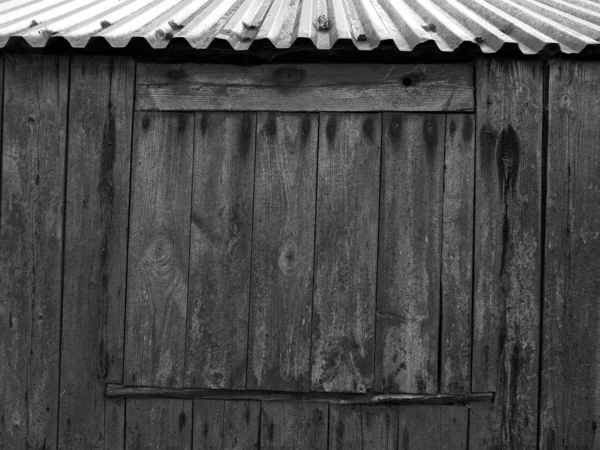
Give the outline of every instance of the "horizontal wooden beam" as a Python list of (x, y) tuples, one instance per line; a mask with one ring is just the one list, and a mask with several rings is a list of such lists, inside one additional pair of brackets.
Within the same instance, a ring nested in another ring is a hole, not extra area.
[(494, 393), (448, 394), (429, 395), (413, 394), (370, 394), (372, 395), (325, 392), (307, 392), (303, 393), (274, 391), (227, 390), (192, 388), (139, 387), (108, 384), (106, 390), (106, 397), (199, 399), (214, 400), (299, 401), (317, 402), (344, 405), (425, 404), (467, 404), (475, 402), (493, 402)]
[(166, 65), (138, 63), (135, 109), (140, 110), (167, 111), (199, 111), (203, 110), (230, 111), (334, 111), (342, 112), (381, 111), (432, 112), (465, 111), (474, 111), (473, 66), (469, 64), (422, 64), (418, 65), (360, 64), (330, 64), (242, 66), (201, 64), (176, 64)]

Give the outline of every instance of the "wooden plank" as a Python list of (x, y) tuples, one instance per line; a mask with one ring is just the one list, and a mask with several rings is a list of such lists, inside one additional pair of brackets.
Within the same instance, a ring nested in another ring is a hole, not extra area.
[(195, 156), (190, 261), (190, 285), (185, 383), (186, 387), (202, 387), (244, 389), (246, 381), (248, 317), (250, 281), (256, 113), (198, 113), (196, 117), (196, 152)]
[(126, 58), (99, 57), (95, 56), (76, 56), (72, 59), (69, 119), (65, 262), (62, 331), (59, 441), (61, 448), (94, 448), (101, 445), (104, 433), (104, 382), (123, 382), (123, 340), (126, 275), (132, 114), (135, 62)]
[(545, 261), (544, 288), (543, 345), (540, 428), (540, 448), (597, 448), (600, 443), (600, 386), (597, 382), (600, 378), (600, 315), (598, 274), (600, 269), (600, 184), (597, 177), (600, 172), (600, 130), (597, 123), (600, 112), (600, 66), (598, 62), (552, 61), (549, 67), (549, 116)]
[(191, 202), (194, 118), (192, 114), (166, 113), (143, 113), (135, 115), (134, 124), (132, 185), (126, 318), (125, 373), (125, 384), (178, 387), (183, 386), (190, 233), (190, 216)]
[(489, 421), (489, 435), (502, 435), (501, 445), (519, 448), (536, 445), (539, 350), (541, 252), (541, 207), (543, 71), (541, 62), (486, 60), (477, 64), (477, 103), (482, 106), (477, 109), (475, 200), (474, 284), (472, 391), (497, 391), (496, 402), (497, 407)]
[(312, 369), (311, 390), (366, 392), (373, 389), (373, 359), (376, 267), (377, 263), (377, 235), (381, 130), (381, 114), (347, 114), (325, 113), (320, 115), (316, 233), (315, 284), (312, 332)]
[(377, 301), (376, 390), (413, 393), (437, 393), (440, 282), (445, 115), (384, 114), (381, 210), (380, 228)]
[(194, 400), (194, 424), (193, 433), (194, 437), (193, 448), (197, 450), (207, 449), (221, 449), (242, 450), (259, 448), (259, 436), (260, 402), (253, 401)]
[(126, 407), (126, 421), (127, 425), (126, 436), (126, 449), (163, 449), (192, 450), (192, 401), (188, 400), (167, 399), (153, 400), (133, 400), (127, 400)]
[(68, 57), (15, 55), (5, 59), (4, 108), (1, 173), (0, 274), (0, 447), (8, 449), (29, 448), (56, 448), (56, 425), (58, 416), (60, 331), (62, 265), (63, 257), (64, 191), (68, 81)]
[(125, 447), (125, 404), (126, 400), (122, 398), (107, 398), (105, 402), (104, 431), (104, 448), (107, 450), (123, 450)]
[(313, 277), (318, 123), (318, 115), (296, 114), (259, 113), (255, 189), (252, 285), (249, 336), (248, 389), (308, 390)]
[(437, 65), (433, 64), (422, 65), (328, 64), (239, 66), (204, 64), (165, 65), (161, 64), (139, 64), (136, 95), (136, 108), (142, 110), (190, 110), (311, 111), (365, 112), (370, 111), (472, 111), (474, 107), (473, 80), (473, 66), (469, 64)]
[[(467, 448), (467, 433), (468, 411), (465, 406), (416, 406), (409, 408), (400, 408), (399, 413), (398, 450), (458, 450)], [(474, 447), (479, 448), (494, 448), (492, 447)]]
[(471, 322), (472, 293), (473, 223), (474, 193), (474, 131), (475, 123), (473, 115), (447, 115), (443, 209), (442, 260), (442, 270), (441, 274), (442, 290), (441, 353), (440, 357), (441, 371), (441, 391), (449, 393), (470, 392)]
[(373, 449), (384, 450), (396, 450), (398, 434), (398, 408), (394, 406), (344, 406), (332, 405), (330, 409), (329, 432), (329, 449), (336, 450), (369, 450)]
[(316, 450), (327, 449), (328, 435), (328, 406), (317, 403), (293, 403), (273, 402), (263, 404), (261, 414), (261, 448), (285, 448), (312, 449)]
[(329, 422), (328, 449), (333, 450), (362, 450), (363, 446), (362, 437), (362, 424), (361, 405), (355, 405), (343, 406), (337, 405), (331, 405), (329, 409)]

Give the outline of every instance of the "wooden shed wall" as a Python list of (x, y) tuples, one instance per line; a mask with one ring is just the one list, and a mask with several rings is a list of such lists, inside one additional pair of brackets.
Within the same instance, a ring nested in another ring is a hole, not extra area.
[[(440, 321), (431, 326), (437, 345), (429, 346), (439, 368), (423, 386), (378, 384), (377, 366), (385, 340), (375, 338), (374, 365), (365, 391), (421, 393), (414, 405), (343, 405), (343, 396), (304, 396), (311, 378), (246, 380), (246, 369), (227, 357), (246, 352), (246, 335), (235, 340), (245, 348), (191, 356), (189, 364), (210, 362), (224, 368), (226, 383), (209, 377), (184, 383), (190, 370), (203, 374), (203, 367), (178, 366), (191, 348), (185, 322), (171, 321), (173, 310), (144, 310), (143, 289), (131, 288), (140, 278), (128, 263), (145, 249), (136, 247), (136, 235), (155, 221), (182, 218), (171, 225), (180, 243), (190, 242), (190, 224), (196, 211), (213, 206), (195, 202), (192, 191), (201, 188), (213, 198), (233, 199), (241, 204), (240, 214), (252, 215), (266, 204), (243, 209), (269, 181), (265, 157), (249, 170), (227, 151), (226, 129), (240, 129), (254, 146), (261, 146), (256, 123), (268, 121), (268, 113), (250, 114), (247, 118), (211, 113), (133, 113), (136, 84), (136, 63), (129, 58), (104, 56), (0, 55), (1, 153), (0, 260), (0, 448), (256, 448), (472, 448), (600, 449), (600, 339), (600, 63), (571, 60), (534, 61), (485, 59), (475, 63), (475, 109), (442, 123), (474, 122), (474, 153), (462, 160), (439, 160), (457, 183), (440, 186), (445, 195), (429, 199), (427, 217), (439, 216), (443, 236), (457, 235), (451, 224), (465, 215), (473, 219), (459, 225), (469, 235), (439, 243), (440, 276), (429, 285), (434, 302), (441, 298)], [(166, 271), (150, 273), (147, 296), (159, 290), (173, 308), (186, 308), (188, 271), (204, 271), (207, 278), (219, 276), (221, 267), (183, 267), (163, 258), (169, 243), (157, 239), (153, 255)], [(249, 232), (261, 245), (247, 241), (229, 274), (223, 299), (235, 299), (267, 256), (260, 253), (273, 237)], [(322, 232), (301, 210), (315, 204), (324, 209), (330, 196), (358, 196), (352, 189), (322, 195), (307, 188), (303, 191), (289, 232), (301, 236)], [(244, 306), (213, 304), (202, 327), (249, 320), (251, 299)], [(191, 152), (197, 123), (213, 131), (212, 144), (223, 150), (198, 161)], [(123, 343), (152, 338), (168, 343), (169, 371), (151, 355)], [(225, 157), (235, 179), (224, 180), (228, 190), (212, 192), (203, 168), (221, 164)], [(280, 287), (295, 293), (286, 306), (301, 315), (313, 295), (294, 285)], [(164, 204), (155, 196), (164, 194), (186, 199), (190, 208), (148, 209), (139, 205)], [(302, 175), (323, 183), (309, 157), (285, 162), (302, 168)], [(155, 152), (139, 129), (150, 129), (171, 153)], [(493, 403), (458, 404), (473, 393), (495, 393)], [(385, 176), (386, 165), (374, 159), (363, 178)], [(147, 333), (149, 323), (158, 318), (166, 324), (160, 337)], [(368, 330), (382, 332), (388, 317), (379, 312)], [(157, 191), (137, 189), (131, 178), (144, 177)], [(377, 285), (388, 282), (380, 267), (363, 269), (371, 278), (377, 269)], [(377, 133), (394, 125), (384, 115), (377, 115)], [(207, 252), (201, 244), (176, 249), (179, 254)], [(468, 278), (444, 278), (457, 263)], [(360, 192), (365, 201), (377, 206), (379, 193)], [(147, 108), (149, 96), (139, 96), (136, 109)], [(376, 233), (369, 221), (355, 233)], [(319, 128), (318, 118), (306, 116), (311, 124), (299, 126)], [(307, 332), (297, 329), (296, 341), (305, 341)], [(314, 270), (310, 261), (305, 268), (311, 282)], [(215, 396), (204, 387), (225, 388)], [(469, 335), (466, 349), (458, 337)], [(235, 390), (253, 388), (246, 397)], [(392, 170), (404, 170), (402, 158)], [(391, 234), (389, 246), (401, 239)], [(355, 148), (368, 151), (367, 141)], [(338, 317), (356, 317), (341, 310)], [(268, 394), (271, 388), (289, 393)], [(146, 149), (138, 159), (134, 149)]]

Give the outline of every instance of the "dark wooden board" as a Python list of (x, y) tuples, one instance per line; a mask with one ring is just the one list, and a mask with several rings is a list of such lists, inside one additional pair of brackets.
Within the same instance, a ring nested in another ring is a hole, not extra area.
[(256, 113), (224, 113), (196, 113), (196, 125), (190, 258), (190, 290), (188, 304), (188, 325), (185, 385), (191, 387), (202, 387), (244, 389), (246, 382), (246, 370), (252, 234), (252, 213), (254, 170)]
[(543, 74), (542, 63), (538, 61), (516, 61), (486, 60), (477, 64), (477, 102), (476, 129), (474, 282), (472, 391), (496, 391), (495, 410), (487, 421), (489, 435), (502, 436), (502, 445), (518, 448), (536, 445), (539, 354), (541, 253), (541, 207)]
[(142, 400), (132, 399), (126, 401), (126, 450), (156, 449), (175, 450), (192, 450), (192, 400), (167, 399), (153, 400)]
[(373, 359), (377, 249), (380, 153), (381, 143), (381, 114), (348, 114), (322, 113), (320, 117), (316, 230), (315, 279), (312, 333), (312, 369), (311, 390), (365, 392), (373, 389)]
[(317, 114), (294, 114), (258, 113), (258, 122), (253, 236), (251, 299), (249, 334), (248, 389), (307, 391), (309, 384), (309, 369), (313, 276), (318, 120)]
[(104, 429), (104, 382), (123, 382), (123, 342), (129, 203), (130, 167), (133, 93), (135, 69), (134, 61), (124, 58), (77, 56), (72, 59), (69, 116), (67, 191), (65, 242), (65, 262), (61, 353), (60, 446), (64, 448), (87, 448), (101, 445)]
[(165, 110), (288, 111), (339, 111), (472, 111), (474, 106), (473, 81), (473, 66), (469, 64), (439, 65), (432, 64), (422, 65), (327, 64), (238, 66), (189, 64), (174, 65), (154, 64), (139, 64), (136, 95), (136, 110)]
[(244, 450), (258, 448), (259, 442), (260, 402), (253, 401), (194, 400), (193, 449), (201, 450), (218, 449), (237, 450)]
[[(462, 450), (467, 448), (468, 409), (463, 406), (414, 406), (409, 408), (405, 407), (399, 407), (398, 450)], [(469, 447), (479, 449), (487, 449), (492, 447)]]
[(383, 450), (396, 450), (398, 434), (398, 407), (394, 406), (345, 406), (331, 405), (330, 409), (329, 424), (329, 450), (370, 450), (374, 449)]
[(133, 158), (127, 293), (125, 356), (125, 383), (132, 385), (167, 386), (182, 387), (184, 372), (186, 318), (188, 287), (188, 272), (190, 237), (190, 219), (192, 183), (194, 116), (189, 113), (137, 113), (134, 118)]
[(126, 400), (123, 398), (107, 398), (104, 404), (105, 408), (104, 423), (104, 450), (124, 450), (125, 446), (125, 406)]
[(362, 450), (363, 446), (362, 437), (362, 417), (360, 405), (331, 405), (329, 409), (329, 421), (328, 450)]
[(290, 448), (322, 450), (327, 449), (328, 437), (328, 405), (316, 403), (299, 403), (270, 402), (262, 404), (261, 417), (261, 448), (265, 449), (276, 448)]
[(600, 294), (600, 153), (600, 103), (600, 64), (596, 62), (557, 61), (549, 64), (549, 117), (544, 295), (542, 381), (541, 385), (540, 448), (597, 448), (600, 444), (600, 305), (598, 301)]
[(416, 393), (436, 393), (438, 388), (438, 350), (443, 184), (445, 119), (444, 115), (384, 114), (383, 127), (383, 143), (382, 180), (377, 297), (377, 337), (375, 366), (377, 390)]
[(447, 116), (446, 131), (445, 164), (443, 206), (442, 259), (441, 286), (442, 284), (441, 301), (442, 316), (441, 327), (441, 352), (440, 356), (441, 374), (441, 391), (448, 393), (470, 392), (470, 382), (472, 282), (473, 233), (474, 183), (474, 116), (451, 114)]
[[(68, 89), (68, 57), (14, 54), (4, 59), (4, 97), (1, 147), (0, 264), (0, 448), (12, 449), (29, 448), (56, 448), (56, 424), (58, 419), (60, 332), (62, 281), (66, 132)], [(0, 92), (2, 88), (2, 66), (0, 61)]]

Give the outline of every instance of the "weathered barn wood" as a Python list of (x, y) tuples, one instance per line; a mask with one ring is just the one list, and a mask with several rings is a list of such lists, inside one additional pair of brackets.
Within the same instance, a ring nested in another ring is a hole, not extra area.
[(318, 115), (258, 113), (258, 130), (255, 186), (254, 225), (251, 304), (249, 332), (248, 389), (308, 391), (310, 376), (310, 348), (313, 277), (317, 159)]
[(188, 298), (188, 312), (185, 386), (243, 389), (246, 384), (248, 317), (252, 238), (252, 218), (255, 153), (256, 113), (197, 113), (196, 118), (196, 146), (194, 162), (190, 258), (190, 292)]
[(86, 448), (101, 445), (104, 434), (104, 382), (123, 382), (123, 342), (127, 260), (127, 230), (129, 215), (129, 200), (133, 89), (135, 65), (130, 59), (107, 57), (101, 58), (80, 56), (72, 59), (71, 67), (69, 111), (65, 241), (65, 267), (62, 318), (61, 375), (59, 442), (60, 448)]
[(260, 444), (262, 448), (281, 448), (294, 447), (302, 449), (326, 450), (328, 439), (328, 406), (317, 403), (293, 403), (274, 402), (263, 404), (261, 414)]
[[(467, 448), (467, 431), (468, 411), (466, 407), (460, 406), (414, 406), (410, 410), (399, 408), (398, 450), (450, 450)], [(490, 449), (494, 447), (468, 447), (478, 449)]]
[(64, 218), (64, 187), (68, 93), (68, 57), (12, 55), (4, 60), (4, 92), (1, 170), (0, 276), (0, 448), (56, 448), (59, 405), (59, 376)]
[(251, 67), (221, 65), (217, 66), (192, 64), (174, 65), (140, 64), (136, 88), (136, 110), (167, 111), (171, 110), (192, 111), (198, 110), (255, 111), (335, 111), (339, 112), (358, 111), (472, 111), (474, 106), (473, 87), (473, 66), (469, 64), (441, 65), (332, 65), (328, 64), (312, 65), (275, 65)]
[(600, 306), (598, 299), (600, 288), (600, 122), (600, 64), (596, 62), (552, 61), (549, 67), (549, 110), (547, 194), (543, 325), (542, 346), (543, 350), (540, 416), (540, 448), (597, 448), (600, 443), (600, 345)]
[(415, 393), (436, 393), (438, 388), (438, 349), (442, 219), (445, 115), (384, 114), (382, 181), (377, 299), (376, 390)]
[(157, 400), (133, 400), (127, 400), (126, 409), (126, 419), (127, 425), (125, 450), (151, 449), (180, 450), (192, 450), (192, 429), (193, 425), (192, 406), (192, 401), (188, 400), (165, 399)]
[(328, 448), (332, 450), (366, 450), (370, 449), (393, 450), (398, 449), (398, 406), (332, 406), (330, 407), (329, 428), (329, 443)]
[(517, 449), (536, 445), (539, 353), (541, 251), (541, 207), (543, 79), (542, 63), (535, 61), (507, 61), (487, 60), (477, 64), (477, 113), (475, 183), (474, 310), (472, 391), (497, 391), (496, 406), (489, 416), (478, 414), (472, 416), (471, 430), (487, 427), (489, 436), (494, 436), (493, 444)]
[(320, 113), (316, 227), (314, 299), (312, 331), (312, 390), (363, 392), (371, 391), (373, 387), (373, 367), (376, 271), (377, 259), (377, 233), (381, 136), (381, 114), (356, 114)]
[(125, 371), (124, 376), (126, 384), (182, 387), (184, 379), (189, 250), (190, 244), (190, 219), (193, 159), (194, 115), (190, 113), (158, 113), (145, 112), (136, 114), (134, 121), (131, 201), (126, 320)]

